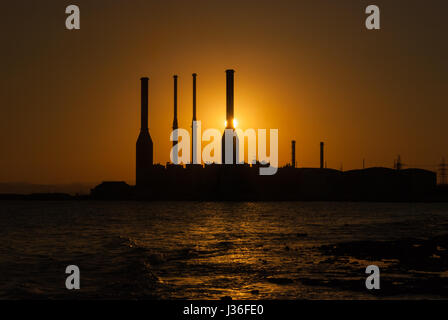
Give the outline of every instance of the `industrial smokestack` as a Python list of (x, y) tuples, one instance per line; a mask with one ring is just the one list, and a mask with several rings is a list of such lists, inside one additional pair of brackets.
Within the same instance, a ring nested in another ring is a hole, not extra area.
[[(176, 75), (173, 76), (174, 80), (174, 113), (173, 126), (173, 130), (178, 129), (177, 111), (177, 82), (178, 76)], [(173, 142), (173, 146), (175, 143), (176, 142)]]
[(149, 78), (143, 77), (141, 80), (141, 126), (139, 135), (137, 140), (136, 147), (136, 185), (141, 186), (149, 183), (151, 176), (151, 170), (153, 163), (153, 143), (149, 133), (148, 126), (148, 86)]
[[(173, 76), (174, 80), (174, 111), (173, 124), (173, 128), (172, 126), (173, 131), (178, 129), (177, 110), (177, 81), (178, 77), (179, 76), (175, 75)], [(174, 133), (173, 138), (173, 162), (174, 164), (178, 164), (178, 149), (177, 145), (178, 143), (178, 135)]]
[[(234, 129), (234, 122), (233, 124), (234, 116), (234, 75), (235, 71), (231, 69), (226, 70), (226, 130), (230, 129), (232, 133)], [(225, 139), (226, 134), (225, 131), (222, 138), (222, 164), (236, 164), (238, 159), (237, 158), (237, 150), (238, 140), (236, 136), (233, 134), (231, 138), (232, 144), (231, 146), (229, 140), (227, 146)], [(226, 158), (226, 148), (228, 153)], [(229, 152), (232, 151), (232, 154)]]
[(296, 167), (295, 152), (295, 146), (296, 142), (297, 141), (293, 140), (291, 142), (292, 151), (291, 149), (291, 166), (295, 168)]
[(320, 142), (320, 168), (323, 169), (324, 167), (324, 142)]
[(141, 130), (148, 129), (148, 86), (149, 78), (145, 77), (144, 77), (142, 78), (141, 79)]
[(234, 73), (235, 71), (231, 69), (227, 70), (226, 71), (226, 120), (227, 122), (226, 129), (233, 129), (234, 127), (233, 121), (234, 117)]
[(191, 120), (196, 121), (196, 80), (197, 74), (195, 73), (192, 74), (193, 80), (193, 119)]
[(196, 118), (196, 80), (197, 74), (195, 73), (192, 74), (193, 80), (193, 110), (192, 127), (191, 146), (191, 162), (193, 165), (195, 158), (195, 156), (194, 155), (196, 151), (195, 147), (196, 145), (196, 140), (197, 138), (195, 133), (193, 132), (194, 128), (194, 123), (197, 119)]

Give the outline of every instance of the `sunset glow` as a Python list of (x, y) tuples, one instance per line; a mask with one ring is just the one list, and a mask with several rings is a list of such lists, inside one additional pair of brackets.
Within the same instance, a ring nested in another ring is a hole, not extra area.
[[(16, 44), (0, 53), (4, 68), (1, 83), (4, 110), (0, 122), (2, 152), (0, 177), (0, 181), (23, 181), (48, 184), (54, 183), (95, 182), (103, 179), (120, 180), (134, 183), (135, 141), (140, 125), (140, 77), (149, 76), (149, 129), (154, 142), (154, 162), (164, 164), (170, 160), (173, 95), (172, 75), (179, 74), (178, 120), (180, 128), (191, 129), (192, 113), (192, 72), (197, 73), (197, 118), (202, 122), (202, 130), (222, 127), (225, 118), (226, 94), (225, 69), (235, 68), (235, 112), (244, 128), (279, 129), (279, 165), (290, 163), (291, 140), (297, 140), (297, 166), (314, 167), (319, 166), (319, 141), (325, 140), (327, 167), (348, 170), (368, 166), (391, 166), (399, 153), (407, 165), (422, 164), (434, 169), (448, 150), (448, 140), (443, 138), (448, 116), (445, 74), (447, 43), (436, 23), (443, 9), (435, 12), (423, 4), (410, 6), (406, 17), (396, 13), (394, 3), (385, 1), (376, 4), (395, 19), (379, 32), (366, 31), (363, 18), (365, 6), (348, 1), (326, 1), (323, 6), (291, 1), (278, 6), (268, 1), (258, 1), (255, 12), (251, 1), (174, 1), (167, 5), (151, 1), (142, 1), (121, 7), (111, 2), (101, 3), (82, 0), (77, 3), (85, 12), (81, 29), (70, 33), (60, 20), (61, 9), (47, 1), (42, 4), (39, 28), (35, 29), (31, 19), (15, 20), (5, 16), (5, 22), (12, 27), (5, 40)], [(25, 17), (36, 15), (35, 7), (11, 2), (8, 11)], [(430, 21), (417, 27), (408, 21)], [(233, 12), (230, 18), (222, 12)]]
[[(377, 308), (388, 301), (405, 300), (412, 306), (417, 301), (448, 299), (448, 138), (448, 81), (447, 0), (420, 1), (248, 0), (139, 0), (53, 1), (2, 1), (1, 99), (0, 132), (0, 301), (50, 301), (22, 309), (45, 315), (53, 313), (52, 301), (116, 300), (113, 305), (93, 304), (71, 308), (80, 318), (94, 311), (97, 318), (118, 317), (125, 319), (141, 314), (151, 318), (161, 313), (165, 319), (282, 319), (306, 317), (323, 318), (326, 311), (343, 316), (377, 313), (376, 318), (389, 314)], [(428, 316), (435, 313), (432, 306), (418, 305)], [(397, 315), (410, 308), (398, 301)], [(352, 305), (359, 304), (363, 312), (351, 312)], [(131, 307), (120, 302), (132, 301)]]
[[(235, 129), (238, 125), (238, 123), (237, 119), (233, 119), (233, 126)], [(227, 120), (224, 121), (224, 126), (227, 127)]]

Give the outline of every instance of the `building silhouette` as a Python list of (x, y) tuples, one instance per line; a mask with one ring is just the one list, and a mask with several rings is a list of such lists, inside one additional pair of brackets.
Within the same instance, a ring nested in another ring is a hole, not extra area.
[[(130, 186), (124, 182), (106, 181), (91, 190), (91, 196), (95, 199), (173, 200), (253, 201), (304, 200), (384, 201), (416, 201), (430, 199), (434, 194), (437, 183), (437, 176), (435, 172), (419, 169), (402, 169), (400, 156), (395, 164), (395, 169), (376, 167), (345, 171), (326, 168), (324, 156), (324, 142), (320, 142), (320, 168), (296, 168), (295, 141), (291, 141), (291, 164), (277, 169), (277, 174), (270, 176), (263, 176), (259, 174), (260, 167), (270, 165), (257, 162), (237, 164), (237, 150), (238, 141), (234, 135), (234, 70), (226, 70), (226, 129), (232, 133), (233, 149), (232, 164), (225, 164), (225, 133), (222, 138), (222, 164), (212, 164), (162, 165), (153, 163), (153, 144), (148, 127), (148, 77), (141, 78), (141, 125), (136, 147), (136, 186)], [(178, 129), (177, 116), (177, 76), (174, 75), (174, 107), (173, 130)], [(196, 120), (196, 74), (193, 74), (193, 115), (192, 122)], [(174, 147), (178, 142), (173, 142)]]

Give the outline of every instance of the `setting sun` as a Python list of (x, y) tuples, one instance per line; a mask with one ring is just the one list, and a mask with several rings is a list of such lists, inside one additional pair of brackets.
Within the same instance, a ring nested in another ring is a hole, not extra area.
[[(236, 128), (238, 124), (238, 123), (237, 119), (233, 119), (233, 124), (234, 128)], [(225, 127), (227, 127), (227, 119), (224, 124)]]

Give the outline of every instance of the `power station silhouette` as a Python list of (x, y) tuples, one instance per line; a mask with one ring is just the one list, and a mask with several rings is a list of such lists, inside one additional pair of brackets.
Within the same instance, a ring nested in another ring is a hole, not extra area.
[[(184, 166), (169, 163), (165, 166), (154, 163), (154, 145), (149, 132), (148, 123), (148, 94), (149, 78), (143, 77), (141, 81), (141, 126), (136, 145), (136, 186), (130, 186), (124, 182), (105, 181), (91, 190), (91, 197), (99, 199), (175, 200), (211, 200), (215, 201), (232, 200), (238, 201), (279, 200), (343, 200), (366, 201), (403, 201), (422, 200), (434, 193), (437, 183), (436, 172), (420, 169), (402, 169), (400, 164), (395, 169), (379, 167), (365, 168), (358, 170), (345, 171), (326, 168), (324, 153), (324, 142), (320, 142), (320, 168), (298, 168), (296, 160), (295, 140), (291, 140), (291, 163), (278, 169), (277, 174), (270, 176), (259, 175), (259, 168), (270, 164), (250, 163), (236, 164), (238, 138), (233, 135), (233, 158), (230, 165), (226, 160), (225, 147), (226, 141), (224, 133), (222, 137), (222, 164), (193, 164), (195, 159), (194, 145), (197, 138), (193, 133), (191, 140), (191, 163)], [(230, 69), (226, 71), (226, 130), (234, 130), (234, 70)], [(173, 130), (178, 129), (178, 120), (177, 116), (178, 106), (177, 96), (178, 92), (178, 76), (174, 74), (174, 97)], [(197, 118), (196, 90), (197, 74), (193, 72), (193, 106), (192, 127)], [(173, 140), (174, 158), (177, 154), (177, 142)]]

